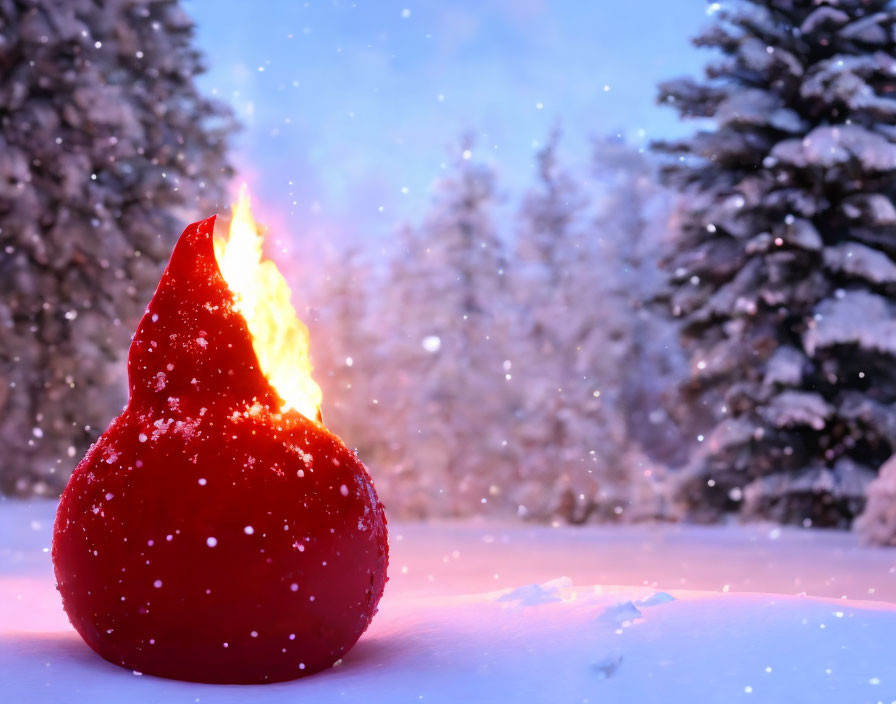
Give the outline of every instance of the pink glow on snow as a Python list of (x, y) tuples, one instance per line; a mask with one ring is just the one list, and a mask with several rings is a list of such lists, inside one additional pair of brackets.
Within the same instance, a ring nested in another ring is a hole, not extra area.
[[(638, 526), (567, 528), (495, 525), (487, 523), (403, 524), (393, 524), (391, 580), (372, 627), (336, 669), (295, 682), (252, 688), (253, 702), (346, 700), (451, 702), (530, 701), (658, 701), (732, 701), (750, 692), (761, 702), (797, 702), (806, 691), (815, 691), (825, 701), (876, 701), (895, 689), (888, 649), (880, 647), (896, 628), (896, 579), (891, 552), (858, 547), (853, 535), (762, 527), (704, 528)], [(77, 691), (78, 701), (102, 702), (200, 701), (204, 704), (245, 701), (245, 688), (188, 684), (141, 676), (105, 662), (92, 653), (69, 626), (54, 585), (48, 548), (52, 504), (0, 504), (0, 677), (5, 701), (55, 702)]]

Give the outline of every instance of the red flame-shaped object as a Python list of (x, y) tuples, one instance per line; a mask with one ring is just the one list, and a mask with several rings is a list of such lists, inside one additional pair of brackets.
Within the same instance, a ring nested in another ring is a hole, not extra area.
[(219, 270), (212, 245), (213, 218), (189, 226), (182, 235), (136, 333), (128, 358), (130, 393), (128, 405), (77, 466), (63, 494), (54, 529), (53, 562), (66, 613), (87, 644), (106, 660), (143, 673), (200, 682), (257, 683), (290, 680), (331, 666), (350, 649), (370, 623), (384, 589), (388, 554), (385, 516), (365, 467), (335, 435), (295, 411), (280, 413), (280, 399), (259, 368), (250, 333)]

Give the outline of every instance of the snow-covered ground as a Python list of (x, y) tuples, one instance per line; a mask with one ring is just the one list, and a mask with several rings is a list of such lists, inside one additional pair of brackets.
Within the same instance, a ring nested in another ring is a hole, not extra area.
[(896, 700), (896, 552), (859, 547), (852, 535), (759, 526), (710, 528), (673, 526), (555, 528), (485, 523), (391, 525), (391, 578), (373, 626), (337, 668), (295, 682), (251, 687), (199, 685), (139, 676), (100, 660), (83, 644), (67, 623), (54, 587), (48, 550), (55, 504), (0, 502), (0, 700), (6, 704), (53, 702), (365, 702), (731, 702), (891, 702)]

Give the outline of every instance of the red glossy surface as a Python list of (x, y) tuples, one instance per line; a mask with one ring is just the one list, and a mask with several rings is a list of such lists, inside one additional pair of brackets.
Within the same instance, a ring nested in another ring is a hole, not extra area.
[(384, 588), (388, 555), (385, 516), (363, 464), (332, 433), (294, 412), (278, 415), (279, 399), (258, 369), (250, 335), (219, 272), (211, 241), (214, 217), (186, 228), (132, 342), (128, 360), (130, 403), (77, 466), (62, 497), (55, 524), (53, 560), (65, 610), (87, 644), (108, 661), (148, 674), (206, 682), (271, 682), (295, 678), (328, 667), (344, 655), (368, 626)]

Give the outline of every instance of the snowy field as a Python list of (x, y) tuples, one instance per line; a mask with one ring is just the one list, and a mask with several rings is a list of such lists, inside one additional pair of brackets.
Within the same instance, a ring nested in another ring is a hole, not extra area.
[(0, 702), (7, 704), (54, 702), (366, 702), (734, 702), (893, 702), (896, 698), (896, 552), (858, 547), (852, 535), (758, 526), (713, 528), (670, 526), (555, 528), (483, 523), (390, 525), (392, 558), (386, 593), (370, 630), (337, 668), (295, 682), (250, 687), (189, 684), (136, 675), (97, 658), (69, 627), (55, 590), (48, 550), (55, 504), (0, 502)]

